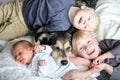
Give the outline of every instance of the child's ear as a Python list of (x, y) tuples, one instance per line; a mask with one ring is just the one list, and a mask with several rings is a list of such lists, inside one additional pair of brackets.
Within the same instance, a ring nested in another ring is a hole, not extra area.
[(33, 51), (34, 49), (35, 48), (32, 47), (28, 48), (30, 51)]
[(89, 7), (85, 6), (81, 6), (81, 9), (87, 9)]

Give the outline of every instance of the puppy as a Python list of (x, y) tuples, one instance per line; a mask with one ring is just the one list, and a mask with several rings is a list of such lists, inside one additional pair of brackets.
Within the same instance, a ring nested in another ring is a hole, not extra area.
[(51, 46), (53, 50), (51, 54), (53, 58), (54, 58), (56, 63), (58, 64), (56, 65), (64, 65), (68, 64), (69, 58), (70, 53), (71, 55), (71, 34), (67, 31), (59, 31), (61, 32), (56, 32), (46, 33), (42, 32), (44, 33), (40, 33), (36, 34), (35, 39), (35, 40), (37, 43), (38, 44), (50, 45)]

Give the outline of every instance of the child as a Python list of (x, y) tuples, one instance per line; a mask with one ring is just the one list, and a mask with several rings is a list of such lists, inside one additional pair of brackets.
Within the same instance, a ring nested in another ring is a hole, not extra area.
[[(94, 36), (93, 35), (93, 34), (87, 31), (77, 30), (79, 31), (76, 31), (73, 35), (72, 43), (73, 51), (73, 52), (76, 56), (91, 60), (92, 61), (93, 59), (93, 68), (90, 69), (91, 71), (91, 69), (94, 71), (90, 73), (92, 73), (96, 71), (101, 71), (101, 73), (99, 77), (96, 79), (101, 80), (118, 80), (120, 79), (119, 74), (120, 73), (119, 69), (120, 69), (119, 65), (120, 61), (119, 59), (120, 45), (120, 40), (106, 39), (102, 41), (99, 44), (98, 42)], [(69, 71), (71, 72), (67, 73), (65, 77), (64, 77), (66, 80), (74, 78), (79, 78), (81, 74), (81, 72), (75, 71)]]
[[(0, 40), (8, 40), (13, 39), (17, 37), (23, 36), (27, 34), (32, 34), (38, 32), (44, 32), (60, 31), (64, 31), (68, 30), (71, 26), (71, 22), (72, 24), (73, 22), (76, 27), (76, 16), (74, 20), (74, 17), (78, 11), (82, 11), (86, 13), (87, 11), (87, 17), (84, 13), (80, 14), (81, 16), (77, 18), (77, 20), (80, 19), (79, 22), (80, 23), (82, 21), (87, 19), (89, 22), (88, 24), (86, 20), (85, 27), (89, 26), (95, 28), (97, 24), (94, 24), (98, 22), (96, 18), (97, 15), (94, 10), (89, 9), (83, 6), (84, 7), (78, 8), (80, 7), (75, 7), (75, 0), (68, 0), (70, 1), (64, 0), (28, 0), (16, 0), (13, 2), (8, 3), (4, 4), (1, 4), (0, 7)], [(77, 28), (79, 29), (78, 26)], [(94, 17), (95, 15), (95, 19)], [(95, 23), (92, 23), (93, 22)]]
[[(48, 45), (39, 46), (35, 46), (35, 47), (34, 49), (30, 42), (23, 40), (22, 40), (17, 42), (13, 45), (13, 49), (12, 50), (13, 56), (17, 62), (23, 64), (27, 65), (27, 66), (33, 73), (34, 74), (37, 76), (45, 77), (50, 78), (57, 78), (61, 77), (70, 70), (73, 69), (77, 69), (77, 66), (72, 63), (68, 63), (67, 65), (61, 66), (63, 65), (59, 66), (57, 65), (54, 60), (52, 56), (50, 56), (51, 51), (52, 51), (51, 47), (47, 46)], [(85, 80), (96, 80), (96, 78), (94, 77), (98, 76), (96, 74), (92, 76), (86, 78)], [(79, 66), (80, 68), (80, 70), (85, 70), (88, 68), (84, 66)], [(83, 60), (85, 61), (84, 58)]]
[[(72, 23), (74, 27), (78, 29), (92, 31), (97, 31), (95, 32), (97, 37), (97, 38), (99, 41), (105, 39), (120, 39), (120, 17), (119, 19), (120, 15), (120, 11), (119, 13), (120, 6), (119, 3), (120, 5), (120, 0), (115, 1), (111, 0), (97, 0), (96, 6), (95, 9), (95, 13), (96, 11), (99, 16), (96, 15), (96, 17), (94, 14), (88, 15), (90, 14), (89, 12), (91, 11), (86, 10), (88, 11), (77, 9), (79, 10), (73, 13), (72, 12), (72, 16), (74, 13), (74, 17), (71, 19), (73, 19), (71, 23)], [(95, 26), (96, 28), (93, 27)], [(99, 19), (100, 17), (100, 21)]]

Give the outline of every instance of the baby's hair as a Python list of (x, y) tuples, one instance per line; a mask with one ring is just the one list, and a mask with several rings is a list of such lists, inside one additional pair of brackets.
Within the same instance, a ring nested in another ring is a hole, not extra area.
[(19, 41), (14, 44), (13, 45), (13, 49), (17, 47), (18, 45), (23, 44), (22, 46), (25, 48), (32, 47), (33, 47), (32, 43), (28, 42), (30, 41), (25, 40), (21, 40)]
[(94, 34), (92, 32), (84, 30), (76, 30), (78, 31), (74, 32), (72, 39), (72, 49), (74, 54), (78, 53), (77, 52), (77, 45), (79, 44), (80, 40), (84, 39), (84, 37), (89, 37), (90, 36), (95, 38)]

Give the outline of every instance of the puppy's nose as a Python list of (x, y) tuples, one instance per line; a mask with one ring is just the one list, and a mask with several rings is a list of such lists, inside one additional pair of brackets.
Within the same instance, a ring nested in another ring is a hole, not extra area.
[(62, 59), (61, 64), (64, 65), (68, 64), (68, 61), (67, 60), (63, 60)]

